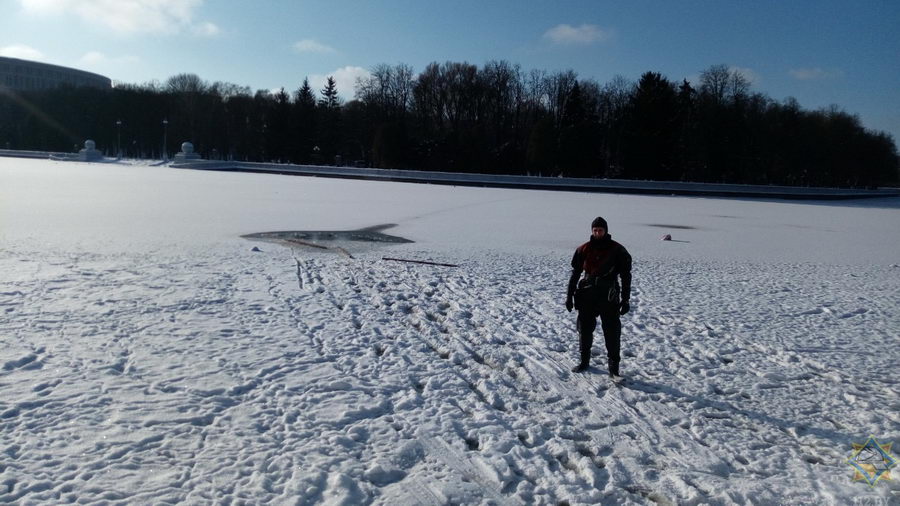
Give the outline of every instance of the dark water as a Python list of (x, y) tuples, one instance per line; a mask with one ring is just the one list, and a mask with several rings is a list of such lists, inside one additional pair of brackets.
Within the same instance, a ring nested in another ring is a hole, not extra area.
[(330, 231), (317, 230), (309, 231), (283, 231), (265, 232), (242, 235), (243, 238), (254, 240), (281, 241), (304, 243), (314, 246), (321, 243), (323, 247), (327, 248), (329, 243), (338, 242), (383, 243), (410, 243), (414, 241), (401, 237), (387, 234), (380, 232), (396, 225), (392, 224), (385, 224), (356, 230)]

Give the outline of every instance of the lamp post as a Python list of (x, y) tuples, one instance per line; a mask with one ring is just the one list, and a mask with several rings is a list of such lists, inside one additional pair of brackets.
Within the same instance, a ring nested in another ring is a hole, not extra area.
[(167, 144), (167, 131), (168, 119), (163, 119), (162, 123), (164, 127), (163, 148), (163, 161), (168, 161), (166, 146)]
[(121, 137), (120, 133), (121, 129), (121, 124), (122, 124), (121, 120), (117, 120), (116, 122), (117, 128), (117, 158), (121, 158), (122, 154), (121, 149)]

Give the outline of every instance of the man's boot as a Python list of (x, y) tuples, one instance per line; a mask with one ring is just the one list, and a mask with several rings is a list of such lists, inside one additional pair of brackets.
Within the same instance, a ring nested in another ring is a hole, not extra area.
[(620, 377), (619, 370), (619, 362), (615, 362), (611, 361), (609, 363), (609, 375), (615, 379)]
[(583, 372), (588, 369), (590, 360), (593, 341), (593, 337), (592, 333), (587, 332), (582, 328), (580, 326), (580, 348), (579, 346), (580, 354), (580, 364), (571, 370), (574, 372)]

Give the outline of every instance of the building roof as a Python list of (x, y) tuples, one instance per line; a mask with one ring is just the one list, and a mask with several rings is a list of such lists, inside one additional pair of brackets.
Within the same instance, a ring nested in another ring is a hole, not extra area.
[(0, 57), (0, 86), (18, 90), (35, 90), (53, 88), (66, 85), (75, 86), (85, 86), (104, 89), (112, 88), (111, 78), (94, 73), (67, 67), (45, 63), (6, 57)]

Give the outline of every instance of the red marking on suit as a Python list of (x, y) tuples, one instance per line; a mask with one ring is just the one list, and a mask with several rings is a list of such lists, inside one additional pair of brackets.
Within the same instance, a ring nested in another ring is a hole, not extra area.
[[(610, 239), (609, 240), (593, 241), (588, 242), (578, 247), (575, 254), (576, 259), (573, 263), (573, 268), (579, 268), (589, 276), (600, 276), (605, 277), (615, 272), (616, 264), (618, 257), (618, 253), (624, 248), (618, 243)], [(579, 260), (581, 261), (581, 265), (574, 265)]]

